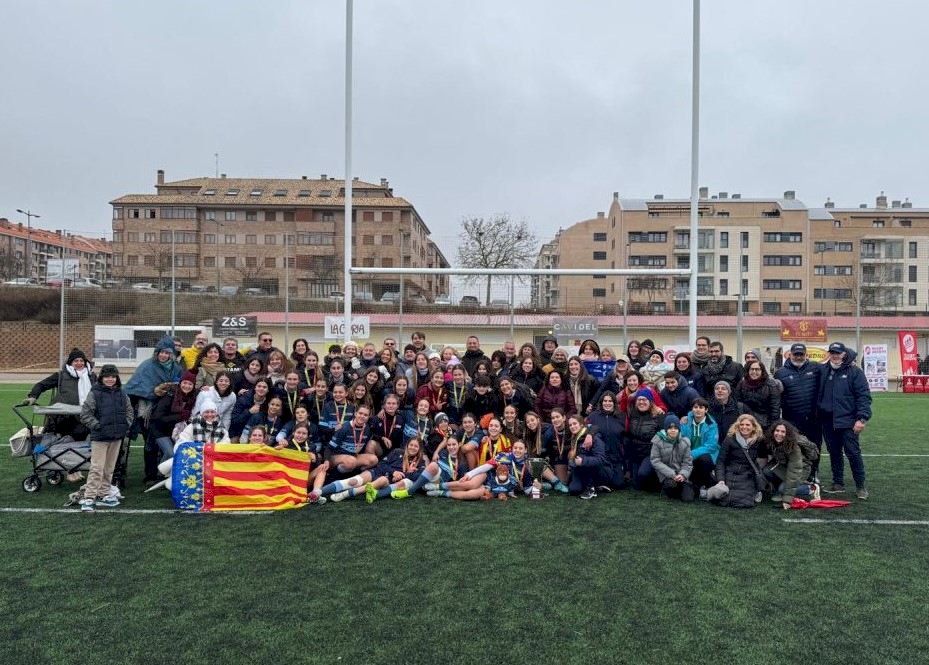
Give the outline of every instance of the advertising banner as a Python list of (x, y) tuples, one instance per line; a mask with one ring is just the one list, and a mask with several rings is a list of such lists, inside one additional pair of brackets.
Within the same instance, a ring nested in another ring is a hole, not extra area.
[(583, 363), (588, 373), (591, 376), (600, 381), (604, 378), (612, 373), (617, 361), (584, 361)]
[[(807, 344), (807, 356), (812, 363), (822, 363), (828, 360), (828, 345), (811, 345)], [(790, 345), (784, 345), (781, 349), (784, 364), (789, 361), (790, 355)]]
[(898, 342), (901, 364), (901, 374), (905, 376), (918, 374), (917, 345), (917, 340), (916, 333), (912, 331), (898, 331)]
[(799, 341), (810, 342), (826, 342), (827, 338), (827, 320), (823, 318), (794, 318), (790, 319), (781, 319), (781, 340), (793, 342)]
[(888, 390), (888, 373), (887, 369), (888, 355), (888, 348), (886, 344), (864, 345), (863, 356), (863, 368), (871, 391), (884, 392)]

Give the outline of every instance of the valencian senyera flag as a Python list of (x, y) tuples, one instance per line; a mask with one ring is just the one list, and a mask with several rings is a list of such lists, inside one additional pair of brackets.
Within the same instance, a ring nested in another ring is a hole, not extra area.
[(175, 451), (171, 475), (171, 491), (176, 507), (182, 510), (204, 512), (254, 510), (272, 510), (300, 507), (306, 503), (310, 461), (307, 453), (288, 449), (280, 450), (257, 444), (220, 444), (182, 443)]

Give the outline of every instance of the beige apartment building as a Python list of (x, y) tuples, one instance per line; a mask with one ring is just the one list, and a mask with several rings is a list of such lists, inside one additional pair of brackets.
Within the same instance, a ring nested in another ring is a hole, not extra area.
[(111, 276), (112, 262), (111, 243), (104, 238), (94, 238), (73, 234), (64, 230), (51, 231), (34, 227), (30, 228), (19, 222), (14, 223), (5, 218), (0, 218), (0, 280), (30, 277), (41, 283), (46, 281), (48, 260), (64, 258), (78, 260), (78, 277), (105, 280)]
[[(744, 313), (781, 315), (854, 314), (859, 291), (863, 312), (870, 314), (926, 313), (929, 309), (929, 209), (916, 209), (907, 201), (888, 201), (882, 192), (873, 205), (863, 204), (856, 208), (838, 208), (830, 201), (820, 208), (808, 207), (789, 190), (780, 198), (747, 198), (723, 192), (713, 195), (701, 187), (699, 204), (700, 228), (698, 243), (698, 312), (708, 314), (735, 314), (741, 288)], [(540, 251), (538, 266), (585, 267), (690, 268), (689, 199), (624, 199), (616, 193), (606, 216), (584, 221), (562, 231)], [(630, 313), (683, 313), (688, 310), (689, 278), (664, 276), (595, 279), (544, 277), (533, 283), (534, 304), (569, 313), (618, 312), (625, 298)]]
[[(334, 291), (343, 291), (344, 181), (323, 175), (318, 178), (277, 179), (206, 177), (166, 182), (162, 170), (157, 171), (156, 194), (129, 194), (110, 201), (113, 208), (113, 273), (131, 282), (162, 282), (171, 274), (172, 236), (176, 279), (186, 286), (259, 288), (270, 294), (282, 293), (288, 277), (291, 296), (324, 298)], [(450, 267), (447, 259), (430, 237), (430, 230), (409, 200), (395, 196), (386, 178), (376, 184), (354, 179), (352, 229), (353, 265), (371, 267)], [(353, 296), (360, 300), (377, 300), (387, 291), (399, 291), (399, 277), (392, 275), (353, 278)], [(408, 276), (405, 281), (407, 297), (422, 296), (429, 300), (448, 292), (448, 276)]]

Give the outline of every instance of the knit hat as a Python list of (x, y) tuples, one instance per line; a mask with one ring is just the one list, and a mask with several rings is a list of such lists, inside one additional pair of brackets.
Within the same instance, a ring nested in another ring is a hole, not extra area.
[(714, 389), (722, 384), (730, 394), (732, 391), (732, 387), (730, 383), (728, 381), (724, 380), (719, 380), (721, 381), (717, 381), (714, 385)]
[(81, 350), (77, 348), (73, 348), (69, 354), (67, 358), (66, 364), (71, 365), (75, 360), (79, 358), (83, 360), (87, 365), (88, 359), (85, 353)]
[(672, 426), (680, 430), (680, 420), (674, 413), (670, 413), (664, 418), (663, 428), (666, 430)]
[(102, 380), (104, 378), (108, 376), (112, 376), (119, 379), (119, 374), (118, 370), (116, 366), (112, 364), (105, 364), (99, 371), (98, 378)]
[(650, 390), (644, 388), (640, 388), (634, 395), (634, 399), (639, 399), (637, 398), (643, 397), (647, 399), (651, 402), (653, 402), (653, 396)]
[(214, 400), (210, 399), (205, 399), (201, 407), (200, 412), (203, 413), (210, 411), (218, 412), (218, 406)]
[(180, 381), (188, 381), (196, 385), (197, 374), (192, 371), (186, 371), (181, 377)]
[(434, 424), (437, 426), (442, 423), (449, 423), (449, 418), (444, 412), (440, 412), (435, 415), (434, 420)]
[(656, 354), (660, 356), (661, 360), (664, 361), (664, 355), (662, 351), (657, 349), (653, 349), (650, 353), (649, 356), (654, 355)]
[(655, 344), (651, 339), (647, 338), (640, 343), (640, 348), (643, 347), (648, 347), (652, 349), (655, 349)]

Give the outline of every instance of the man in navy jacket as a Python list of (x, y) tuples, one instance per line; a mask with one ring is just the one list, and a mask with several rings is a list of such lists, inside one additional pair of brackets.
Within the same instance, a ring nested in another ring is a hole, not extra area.
[(865, 471), (859, 443), (859, 436), (871, 416), (871, 397), (869, 385), (863, 371), (853, 364), (856, 353), (840, 342), (833, 342), (828, 346), (829, 360), (821, 365), (821, 384), (819, 392), (818, 409), (825, 442), (830, 455), (833, 483), (829, 492), (844, 492), (844, 465), (843, 452), (848, 457), (856, 487), (857, 498), (867, 500), (869, 493), (865, 486)]

